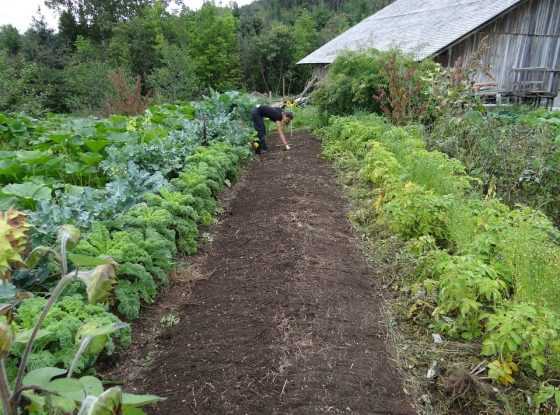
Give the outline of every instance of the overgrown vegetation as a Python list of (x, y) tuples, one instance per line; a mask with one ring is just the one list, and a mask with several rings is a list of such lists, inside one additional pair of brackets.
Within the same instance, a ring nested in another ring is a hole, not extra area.
[(469, 112), (456, 116), (450, 116), (439, 119), (428, 137), (429, 146), (460, 160), (470, 174), (480, 179), (483, 188), (486, 192), (495, 193), (507, 203), (512, 206), (519, 203), (540, 209), (551, 217), (557, 224), (560, 220), (560, 115), (542, 110), (533, 111), (521, 108), (510, 110), (502, 110), (485, 114), (478, 112)]
[(440, 375), (440, 390), (452, 396), (447, 405), (470, 405), (470, 399), (493, 403), (485, 407), (493, 413), (553, 413), (559, 409), (553, 401), (557, 390), (555, 380), (560, 370), (557, 357), (560, 345), (557, 298), (559, 294), (560, 233), (553, 223), (558, 220), (558, 118), (555, 113), (517, 108), (487, 112), (475, 98), (471, 88), (471, 76), (476, 72), (470, 65), (445, 70), (428, 61), (417, 63), (396, 51), (384, 52), (371, 51), (343, 55), (337, 59), (313, 96), (315, 108), (305, 110), (316, 124), (328, 125), (317, 130), (323, 138), (325, 155), (334, 162), (351, 188), (360, 210), (352, 216), (373, 240), (382, 227), (400, 239), (404, 247), (399, 255), (415, 266), (415, 271), (393, 286), (400, 290), (406, 310), (398, 312), (408, 321), (457, 344), (479, 344), (478, 356), (471, 351), (463, 361), (436, 363), (431, 379)]
[(486, 375), (498, 384), (509, 385), (519, 382), (525, 385), (534, 377), (544, 382), (556, 377), (560, 368), (556, 357), (560, 346), (557, 297), (560, 293), (557, 272), (560, 262), (559, 232), (543, 214), (529, 208), (511, 209), (492, 197), (485, 197), (475, 190), (477, 181), (469, 177), (461, 163), (439, 152), (426, 150), (421, 130), (415, 127), (394, 127), (378, 115), (330, 119), (329, 126), (321, 130), (327, 155), (350, 177), (364, 199), (369, 200), (370, 211), (362, 216), (362, 221), (374, 220), (384, 224), (407, 242), (407, 252), (417, 259), (417, 278), (410, 284), (409, 317), (424, 322), (435, 332), (458, 341), (480, 341), (482, 345), (481, 356), (488, 359)]

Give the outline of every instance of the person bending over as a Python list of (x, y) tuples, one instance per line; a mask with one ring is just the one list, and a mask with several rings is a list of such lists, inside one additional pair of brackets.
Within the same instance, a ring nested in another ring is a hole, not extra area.
[(278, 132), (281, 140), (286, 150), (291, 150), (284, 134), (284, 126), (288, 125), (293, 120), (293, 113), (285, 111), (281, 108), (262, 105), (263, 106), (258, 106), (252, 110), (251, 114), (254, 126), (257, 132), (259, 141), (259, 147), (257, 150), (258, 155), (262, 151), (266, 152), (268, 149), (265, 138), (266, 138), (266, 129), (264, 121), (265, 117), (276, 123)]

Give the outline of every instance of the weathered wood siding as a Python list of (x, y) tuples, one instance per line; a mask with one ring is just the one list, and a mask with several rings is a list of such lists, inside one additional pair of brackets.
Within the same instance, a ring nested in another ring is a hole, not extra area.
[[(489, 69), (491, 77), (483, 73), (478, 76), (481, 82), (494, 80), (500, 88), (511, 90), (515, 77), (512, 68), (519, 67), (560, 67), (560, 0), (528, 0), (497, 19), (477, 32), (454, 44), (436, 58), (442, 65), (452, 65), (459, 59), (465, 60), (483, 50), (483, 62)], [(560, 98), (556, 98), (555, 106), (560, 106)]]

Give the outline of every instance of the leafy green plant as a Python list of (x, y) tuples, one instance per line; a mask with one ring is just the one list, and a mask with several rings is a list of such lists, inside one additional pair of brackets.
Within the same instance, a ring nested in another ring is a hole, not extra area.
[(560, 325), (555, 315), (542, 307), (522, 303), (510, 305), (485, 316), (487, 333), (483, 342), (482, 354), (488, 356), (499, 356), (500, 360), (517, 362), (526, 364), (539, 376), (543, 376), (552, 356), (560, 351), (560, 340), (559, 335)]
[[(467, 175), (461, 163), (438, 152), (428, 151), (422, 139), (424, 133), (418, 127), (395, 128), (379, 117), (365, 116), (331, 117), (328, 126), (321, 129), (325, 154), (344, 172), (345, 183), (352, 185), (354, 195), (366, 206), (356, 216), (384, 224), (408, 243), (409, 253), (419, 260), (418, 279), (411, 289), (422, 297), (411, 305), (411, 316), (451, 338), (483, 341), (482, 355), (495, 358), (487, 365), (489, 378), (506, 385), (511, 385), (519, 372), (541, 376), (555, 376), (559, 369), (557, 355), (560, 342), (557, 308), (559, 288), (557, 271), (560, 263), (559, 232), (545, 215), (533, 209), (518, 206), (514, 209), (496, 199), (494, 190), (490, 186), (484, 199), (476, 190), (478, 182)], [(417, 318), (420, 310), (425, 319)]]
[[(94, 303), (106, 300), (108, 290), (112, 288), (116, 264), (110, 260), (98, 261), (92, 258), (74, 258), (75, 264), (80, 261), (91, 264), (102, 263), (90, 271), (73, 271), (68, 274), (67, 248), (77, 244), (80, 236), (77, 228), (66, 226), (59, 231), (59, 249), (41, 248), (34, 251), (35, 255), (54, 253), (61, 265), (61, 278), (51, 294), (49, 300), (33, 299), (27, 301), (27, 312), (24, 305), (18, 317), (23, 319), (20, 326), (11, 323), (6, 315), (0, 316), (0, 391), (3, 413), (7, 415), (19, 413), (20, 407), (35, 413), (49, 413), (61, 411), (72, 414), (82, 402), (92, 403), (103, 399), (103, 387), (98, 379), (90, 377), (72, 378), (72, 374), (79, 369), (82, 358), (87, 352), (97, 355), (106, 347), (110, 335), (127, 326), (117, 321), (108, 324), (102, 319), (90, 319), (92, 309), (85, 308), (79, 298), (65, 297), (62, 302), (58, 302), (65, 288), (74, 281), (81, 281), (85, 283), (89, 302)], [(49, 339), (74, 344), (72, 339), (65, 337), (64, 332), (75, 336), (80, 345), (78, 349), (73, 351), (68, 371), (50, 367), (41, 367), (26, 373), (33, 356), (32, 351), (36, 345), (41, 344), (43, 348), (48, 347)], [(12, 348), (16, 343), (21, 343), (23, 348), (20, 354), (19, 365), (11, 390), (6, 369), (6, 359)], [(128, 398), (120, 396), (120, 390), (116, 390), (117, 405), (131, 408), (159, 400), (154, 396)], [(10, 234), (12, 243), (16, 243), (20, 250), (25, 244), (25, 230), (20, 226), (20, 233), (15, 239), (13, 230)], [(77, 318), (80, 313), (88, 317), (85, 322)], [(96, 414), (95, 405), (90, 405), (89, 413)], [(103, 317), (104, 309), (99, 307), (96, 312)], [(67, 313), (70, 319), (61, 317), (61, 312)], [(88, 395), (99, 396), (99, 399), (87, 398)], [(40, 312), (34, 312), (32, 308), (39, 308)], [(27, 314), (29, 326), (24, 322)], [(97, 404), (97, 412), (103, 406)], [(10, 212), (8, 216), (14, 217), (14, 212)], [(63, 374), (65, 378), (55, 378)], [(32, 253), (31, 261), (35, 260)]]
[(445, 240), (447, 235), (448, 211), (453, 199), (450, 195), (440, 196), (412, 182), (407, 182), (403, 185), (399, 185), (389, 189), (385, 197), (385, 202), (382, 206), (382, 212), (384, 220), (388, 223), (391, 229), (397, 233), (408, 239), (415, 238), (422, 236), (431, 235), (440, 240)]

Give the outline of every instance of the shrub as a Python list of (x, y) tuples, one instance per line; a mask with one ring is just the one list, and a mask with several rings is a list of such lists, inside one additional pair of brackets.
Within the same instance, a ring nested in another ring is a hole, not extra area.
[(325, 79), (321, 82), (312, 97), (313, 102), (321, 112), (337, 115), (348, 115), (360, 111), (372, 112), (380, 114), (385, 113), (400, 124), (412, 120), (418, 120), (427, 117), (434, 104), (430, 93), (432, 80), (437, 70), (437, 65), (427, 59), (420, 63), (396, 50), (385, 52), (370, 50), (366, 52), (349, 52), (339, 56), (330, 67)]
[(554, 123), (546, 122), (545, 118), (534, 115), (490, 114), (486, 116), (478, 112), (470, 112), (461, 117), (444, 117), (436, 122), (432, 131), (427, 137), (429, 148), (439, 150), (462, 162), (468, 174), (481, 180), (481, 189), (486, 193), (495, 194), (512, 206), (519, 203), (525, 204), (542, 210), (553, 218), (556, 222), (560, 221), (560, 144), (557, 131)]

